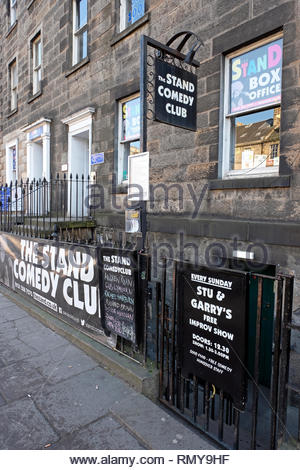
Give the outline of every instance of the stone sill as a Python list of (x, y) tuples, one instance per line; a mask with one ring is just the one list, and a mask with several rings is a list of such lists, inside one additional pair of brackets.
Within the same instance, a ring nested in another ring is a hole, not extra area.
[(18, 23), (18, 20), (16, 20), (9, 28), (5, 36), (6, 39), (16, 27)]
[(10, 112), (10, 113), (6, 115), (6, 118), (10, 118), (12, 116), (17, 113), (18, 109), (19, 108), (15, 108), (15, 109)]
[(130, 35), (132, 33), (137, 29), (149, 21), (150, 17), (150, 15), (148, 11), (143, 17), (138, 20), (133, 24), (124, 30), (119, 33), (116, 34), (112, 40), (111, 39), (110, 45), (113, 46), (123, 39)]
[(42, 95), (42, 90), (39, 90), (39, 91), (30, 97), (27, 102), (28, 104), (32, 102), (40, 96)]
[(85, 65), (90, 62), (90, 60), (88, 56), (81, 61), (73, 66), (71, 68), (65, 75), (65, 77), (68, 77), (75, 72), (81, 68)]
[(33, 0), (29, 1), (29, 2), (27, 6), (28, 11), (29, 10), (31, 6), (32, 6), (35, 1), (36, 0)]
[(273, 188), (284, 187), (290, 187), (290, 175), (277, 175), (279, 176), (259, 177), (244, 178), (226, 179), (221, 179), (211, 180), (209, 184), (209, 190), (235, 189)]

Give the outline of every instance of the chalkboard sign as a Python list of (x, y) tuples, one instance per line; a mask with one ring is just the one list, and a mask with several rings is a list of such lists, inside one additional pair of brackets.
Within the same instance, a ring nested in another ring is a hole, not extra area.
[(101, 248), (99, 256), (100, 274), (102, 286), (101, 291), (101, 302), (102, 322), (104, 329), (116, 334), (134, 343), (137, 341), (136, 334), (136, 307), (137, 301), (136, 288), (137, 282), (136, 278), (137, 268), (136, 270), (137, 261), (136, 252), (127, 250), (108, 248)]
[(183, 376), (187, 377), (191, 374), (214, 385), (217, 389), (221, 389), (229, 394), (237, 408), (244, 409), (246, 400), (246, 379), (245, 366), (246, 344), (246, 327), (247, 277), (246, 273), (227, 270), (213, 270), (206, 268), (197, 268), (188, 264), (184, 264), (178, 270), (179, 308), (178, 353)]

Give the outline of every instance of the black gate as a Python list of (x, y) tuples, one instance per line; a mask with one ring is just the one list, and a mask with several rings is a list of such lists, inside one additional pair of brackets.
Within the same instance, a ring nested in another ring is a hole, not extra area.
[[(178, 298), (179, 287), (178, 280), (180, 263), (172, 260), (172, 270), (167, 269), (167, 260), (164, 260), (161, 299), (161, 310), (158, 316), (159, 343), (158, 360), (160, 371), (159, 399), (166, 406), (180, 415), (217, 442), (221, 447), (236, 449), (275, 449), (284, 447), (284, 442), (294, 442), (294, 448), (299, 444), (300, 416), (300, 409), (294, 408), (299, 414), (296, 421), (297, 430), (287, 428), (288, 392), (300, 393), (297, 387), (289, 384), (289, 375), (291, 340), (291, 330), (298, 327), (292, 324), (293, 277), (286, 275), (268, 276), (249, 272), (246, 276), (248, 288), (255, 286), (254, 335), (251, 355), (249, 347), (247, 357), (243, 364), (246, 380), (247, 396), (245, 410), (238, 410), (227, 392), (195, 375), (183, 375), (181, 367), (178, 333), (182, 303)], [(270, 305), (266, 303), (266, 292), (269, 282), (273, 283), (274, 302), (271, 306), (272, 333), (264, 326), (264, 309)], [(267, 361), (263, 343), (265, 333), (271, 337), (269, 344), (271, 349), (269, 371), (263, 368), (263, 363)], [(248, 303), (252, 302), (252, 323), (253, 321), (253, 301), (248, 296)], [(248, 311), (247, 318), (248, 324), (247, 333), (249, 326), (250, 316)]]

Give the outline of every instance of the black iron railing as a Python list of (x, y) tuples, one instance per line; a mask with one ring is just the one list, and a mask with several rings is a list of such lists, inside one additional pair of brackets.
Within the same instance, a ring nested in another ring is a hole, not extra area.
[(33, 237), (51, 238), (59, 226), (64, 227), (70, 227), (72, 223), (89, 221), (94, 218), (96, 204), (94, 203), (95, 193), (96, 176), (93, 177), (76, 174), (74, 178), (73, 174), (60, 176), (58, 173), (56, 177), (52, 177), (48, 180), (44, 179), (22, 180), (0, 186), (0, 230)]
[[(249, 273), (249, 282), (255, 279), (257, 298), (255, 308), (256, 322), (253, 362), (253, 371), (246, 365), (248, 397), (245, 410), (241, 411), (235, 407), (231, 397), (222, 390), (197, 376), (190, 375), (188, 378), (182, 374), (179, 358), (178, 331), (179, 325), (178, 296), (178, 262), (173, 260), (172, 271), (172, 283), (167, 268), (167, 260), (164, 260), (162, 279), (160, 309), (158, 301), (156, 310), (157, 314), (157, 362), (160, 373), (159, 399), (163, 404), (180, 415), (223, 447), (234, 449), (263, 449), (296, 448), (300, 446), (300, 407), (299, 403), (300, 387), (289, 381), (295, 372), (290, 371), (291, 331), (300, 331), (300, 327), (292, 323), (293, 277), (287, 275), (269, 276)], [(263, 383), (259, 372), (265, 359), (260, 340), (263, 329), (263, 317), (265, 281), (274, 283), (274, 325), (272, 333), (272, 354), (270, 376), (270, 384)], [(293, 400), (289, 400), (292, 391)]]

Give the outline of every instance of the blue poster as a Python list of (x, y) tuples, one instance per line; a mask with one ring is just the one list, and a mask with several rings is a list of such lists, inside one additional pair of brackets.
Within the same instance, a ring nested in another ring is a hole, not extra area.
[(10, 205), (9, 204), (11, 201), (11, 188), (2, 186), (1, 189), (0, 199), (1, 205), (1, 209), (2, 211), (6, 211), (9, 210)]
[(263, 106), (274, 105), (278, 105), (281, 100), (282, 51), (283, 39), (278, 39), (239, 56), (233, 58), (230, 62), (231, 94), (230, 112), (232, 113), (259, 108)]
[(129, 12), (128, 13), (128, 20), (129, 24), (132, 24), (142, 17), (145, 13), (145, 0), (132, 0), (131, 4), (131, 8)]
[(122, 140), (132, 140), (140, 138), (140, 99), (139, 97), (126, 102), (122, 105), (122, 119), (123, 121)]
[(100, 164), (104, 162), (104, 154), (102, 151), (101, 153), (93, 154), (91, 154), (91, 165), (93, 165)]

